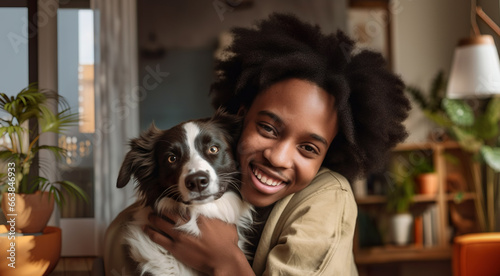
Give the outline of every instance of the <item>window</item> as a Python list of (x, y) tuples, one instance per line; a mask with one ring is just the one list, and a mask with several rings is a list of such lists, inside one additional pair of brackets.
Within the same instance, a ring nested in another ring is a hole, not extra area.
[(93, 156), (94, 120), (94, 56), (93, 11), (86, 9), (59, 9), (58, 14), (58, 91), (68, 102), (73, 111), (77, 111), (80, 119), (78, 125), (65, 131), (64, 135), (59, 135), (58, 144), (68, 151), (67, 158), (59, 164), (59, 169), (62, 179), (74, 182), (87, 192), (89, 199), (88, 204), (81, 200), (68, 200), (61, 213), (61, 218), (89, 218), (94, 217), (93, 193), (94, 189), (93, 179), (94, 173)]

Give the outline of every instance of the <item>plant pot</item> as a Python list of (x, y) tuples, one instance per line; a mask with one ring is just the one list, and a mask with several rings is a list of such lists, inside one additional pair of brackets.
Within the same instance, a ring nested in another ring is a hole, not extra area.
[(394, 214), (390, 219), (390, 227), (392, 236), (392, 240), (394, 244), (401, 246), (409, 244), (411, 237), (411, 231), (412, 227), (413, 219), (412, 215), (407, 213), (403, 213), (401, 214)]
[[(35, 235), (21, 234), (17, 234), (14, 239), (9, 239), (8, 228), (4, 225), (0, 225), (0, 275), (5, 276), (45, 276), (50, 274), (56, 266), (60, 258), (61, 250), (61, 229), (56, 227), (46, 227), (43, 232)], [(15, 243), (12, 247), (11, 242)], [(14, 260), (16, 264), (12, 264)]]
[(439, 184), (439, 178), (437, 173), (425, 173), (417, 176), (416, 179), (417, 184), (419, 191), (420, 194), (429, 195), (436, 195), (438, 190)]
[[(38, 191), (33, 194), (14, 194), (14, 197), (9, 197), (10, 193), (2, 193), (2, 210), (8, 222), (11, 218), (15, 220), (14, 227), (16, 232), (25, 233), (41, 233), (47, 225), (54, 207), (54, 197), (47, 192), (42, 192)], [(9, 203), (15, 205), (9, 207)]]

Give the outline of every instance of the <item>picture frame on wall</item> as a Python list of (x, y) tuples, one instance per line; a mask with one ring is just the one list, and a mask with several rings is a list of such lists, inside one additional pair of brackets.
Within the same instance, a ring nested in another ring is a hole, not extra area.
[(392, 51), (391, 46), (392, 42), (391, 31), (391, 13), (390, 13), (388, 0), (350, 0), (349, 5), (347, 19), (347, 32), (351, 38), (355, 40), (359, 49), (368, 49), (381, 53), (388, 62), (389, 66), (392, 67)]

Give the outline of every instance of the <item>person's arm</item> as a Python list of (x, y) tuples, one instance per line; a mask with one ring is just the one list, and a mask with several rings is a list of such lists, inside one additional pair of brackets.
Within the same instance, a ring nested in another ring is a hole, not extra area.
[(145, 231), (153, 241), (162, 246), (167, 250), (178, 260), (186, 265), (204, 273), (211, 275), (255, 275), (244, 254), (238, 247), (238, 235), (235, 226), (216, 219), (211, 219), (203, 217), (199, 217), (197, 221), (202, 234), (198, 238), (175, 229), (175, 226), (170, 222), (157, 216), (150, 216), (150, 226), (146, 227)]

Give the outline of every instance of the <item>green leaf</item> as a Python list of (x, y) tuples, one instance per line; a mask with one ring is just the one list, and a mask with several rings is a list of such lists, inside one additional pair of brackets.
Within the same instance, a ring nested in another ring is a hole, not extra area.
[(473, 111), (469, 105), (465, 102), (461, 100), (444, 99), (442, 102), (443, 108), (452, 122), (460, 126), (472, 126), (474, 123), (474, 115)]
[(447, 82), (445, 78), (444, 70), (440, 70), (437, 75), (436, 75), (432, 81), (431, 87), (430, 90), (430, 95), (429, 106), (432, 111), (437, 111), (440, 109), (446, 88)]
[(438, 125), (444, 127), (450, 127), (454, 124), (453, 123), (444, 113), (440, 112), (433, 112), (429, 110), (423, 110), (423, 114), (429, 119)]
[(493, 118), (495, 117), (487, 113), (480, 115), (477, 119), (473, 127), (474, 130), (478, 137), (484, 139), (484, 140), (488, 140), (497, 136), (499, 131), (497, 119)]
[(500, 119), (500, 96), (499, 96), (492, 98), (489, 102), (486, 108), (485, 115), (485, 116), (489, 117), (491, 121), (498, 123), (498, 122)]
[(464, 200), (464, 192), (462, 191), (460, 191), (456, 193), (453, 197), (453, 199), (454, 203), (459, 204)]
[(414, 86), (407, 86), (405, 91), (410, 94), (410, 95), (413, 99), (420, 107), (422, 110), (430, 108), (429, 107), (429, 103), (426, 99), (424, 93), (418, 88)]
[(500, 172), (500, 147), (494, 147), (486, 146), (486, 145), (481, 148), (481, 152), (482, 156), (487, 164), (493, 169), (497, 172)]
[(63, 189), (66, 190), (69, 194), (75, 198), (79, 198), (83, 200), (88, 203), (88, 196), (84, 190), (74, 183), (69, 181), (57, 181), (56, 183), (60, 185), (62, 190)]
[(395, 182), (393, 186), (389, 188), (387, 196), (387, 203), (386, 207), (389, 212), (404, 213), (408, 211), (410, 206), (412, 203), (412, 199), (414, 195), (415, 191), (415, 185), (413, 181), (413, 176), (412, 178), (409, 174), (400, 181)]
[(457, 141), (460, 145), (461, 147), (470, 152), (474, 153), (478, 152), (483, 145), (483, 141), (477, 139), (475, 135), (469, 131), (466, 130), (457, 126), (452, 126), (450, 129)]
[(78, 121), (78, 114), (74, 113), (70, 113), (70, 110), (66, 109), (56, 114), (52, 113), (48, 108), (42, 106), (42, 115), (41, 124), (42, 132), (47, 132), (60, 133), (64, 130), (71, 126), (75, 126)]

